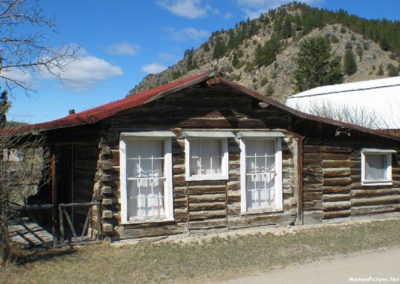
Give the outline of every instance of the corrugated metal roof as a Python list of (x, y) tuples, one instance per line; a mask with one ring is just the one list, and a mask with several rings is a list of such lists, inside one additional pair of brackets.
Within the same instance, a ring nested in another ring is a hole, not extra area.
[(397, 111), (400, 107), (400, 77), (394, 77), (382, 79), (319, 87), (305, 91), (289, 97), (286, 102), (287, 106), (291, 107), (303, 112), (321, 115), (336, 119), (342, 119), (346, 121), (378, 129), (400, 129), (400, 116)]
[(289, 97), (290, 98), (300, 98), (316, 96), (320, 96), (338, 93), (352, 93), (356, 92), (369, 93), (365, 91), (386, 88), (400, 88), (400, 77), (391, 77), (387, 78), (371, 80), (355, 82), (339, 84), (318, 87), (298, 93)]

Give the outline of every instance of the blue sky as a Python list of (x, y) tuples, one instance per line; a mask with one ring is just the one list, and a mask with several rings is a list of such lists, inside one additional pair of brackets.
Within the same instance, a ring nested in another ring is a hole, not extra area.
[[(8, 114), (8, 120), (35, 123), (53, 120), (68, 115), (68, 110), (73, 109), (78, 112), (123, 98), (137, 84), (149, 73), (157, 73), (174, 64), (182, 58), (185, 50), (198, 47), (209, 38), (212, 32), (222, 29), (226, 30), (243, 20), (255, 17), (269, 9), (291, 2), (283, 0), (115, 0), (39, 0), (40, 6), (46, 16), (53, 17), (58, 29), (58, 33), (46, 33), (48, 45), (55, 48), (66, 44), (80, 46), (78, 59), (71, 63), (65, 68), (63, 76), (66, 79), (62, 82), (48, 76), (31, 73), (25, 74), (26, 80), (30, 80), (36, 92), (26, 95), (24, 91), (15, 89), (11, 98), (12, 106)], [(399, 20), (400, 0), (308, 0), (303, 2), (312, 6), (332, 10), (344, 9), (351, 14), (370, 19), (380, 19)]]

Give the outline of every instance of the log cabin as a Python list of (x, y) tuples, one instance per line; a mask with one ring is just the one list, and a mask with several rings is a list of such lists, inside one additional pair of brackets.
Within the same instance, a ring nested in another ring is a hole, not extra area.
[[(47, 194), (53, 205), (97, 201), (101, 204), (91, 218), (89, 230), (93, 235), (101, 235), (113, 240), (184, 234), (214, 230), (229, 230), (252, 227), (274, 225), (284, 226), (355, 220), (362, 218), (400, 217), (400, 168), (399, 137), (391, 134), (300, 112), (233, 82), (216, 72), (207, 72), (163, 85), (105, 105), (48, 122), (32, 125), (19, 129), (19, 135), (43, 135), (52, 155), (51, 176), (48, 182)], [(78, 209), (73, 213), (75, 222), (83, 222)]]

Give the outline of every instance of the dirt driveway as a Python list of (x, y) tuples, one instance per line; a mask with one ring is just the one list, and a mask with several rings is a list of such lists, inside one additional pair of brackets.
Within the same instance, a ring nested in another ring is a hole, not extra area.
[(302, 283), (316, 284), (325, 283), (400, 283), (400, 247), (383, 250), (353, 254), (348, 256), (338, 256), (317, 261), (301, 265), (296, 265), (263, 273), (257, 273), (251, 276), (229, 280), (220, 283), (230, 284), (249, 283), (254, 284), (277, 283), (281, 284)]

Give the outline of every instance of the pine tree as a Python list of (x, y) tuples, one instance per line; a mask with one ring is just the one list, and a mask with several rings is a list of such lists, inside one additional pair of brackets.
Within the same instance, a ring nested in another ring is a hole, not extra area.
[(343, 76), (340, 61), (338, 58), (333, 58), (332, 48), (328, 39), (322, 36), (317, 36), (305, 40), (301, 43), (299, 52), (296, 60), (297, 68), (294, 73), (295, 81), (295, 87), (298, 92), (303, 91), (320, 86), (339, 83), (343, 82)]
[(226, 49), (225, 43), (224, 42), (222, 38), (218, 36), (215, 40), (215, 43), (213, 51), (213, 57), (214, 59), (218, 59), (224, 56)]
[(355, 56), (351, 49), (347, 49), (344, 58), (344, 63), (343, 65), (344, 69), (344, 73), (348, 75), (353, 75), (357, 70), (357, 65)]
[(0, 96), (0, 128), (2, 128), (5, 126), (6, 122), (6, 113), (8, 112), (10, 105), (10, 104), (8, 100), (8, 93), (7, 91), (3, 91)]

